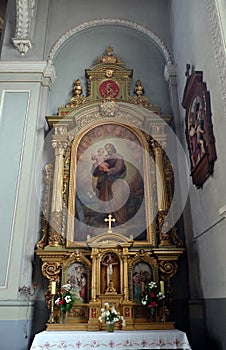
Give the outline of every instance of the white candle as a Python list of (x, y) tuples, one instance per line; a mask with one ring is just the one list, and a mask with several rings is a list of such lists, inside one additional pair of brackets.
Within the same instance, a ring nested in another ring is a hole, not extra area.
[(160, 281), (160, 290), (162, 294), (165, 294), (164, 281)]
[(51, 284), (51, 294), (54, 295), (56, 294), (56, 281), (52, 281)]

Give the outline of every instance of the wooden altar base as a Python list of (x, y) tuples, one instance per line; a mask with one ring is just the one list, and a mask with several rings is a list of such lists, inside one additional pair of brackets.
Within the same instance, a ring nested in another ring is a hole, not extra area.
[(66, 323), (62, 324), (59, 323), (47, 324), (46, 330), (49, 331), (74, 331), (79, 330), (88, 331), (88, 323), (83, 323), (85, 324), (79, 323), (70, 323), (66, 321)]
[(149, 322), (151, 323), (143, 322), (135, 322), (133, 326), (134, 330), (171, 330), (175, 329), (174, 324), (174, 322)]
[[(154, 322), (150, 323), (144, 322), (137, 322), (132, 325), (130, 323), (129, 328), (129, 330), (171, 330), (175, 329), (174, 324), (174, 322)], [(87, 331), (91, 331), (95, 330), (88, 327), (88, 323), (71, 323), (66, 321), (66, 323), (64, 324), (57, 323), (49, 324), (45, 325), (47, 326), (46, 330), (49, 331), (68, 331), (80, 330)], [(128, 329), (126, 326), (121, 329), (121, 331), (128, 331)], [(98, 331), (100, 329), (94, 329)]]

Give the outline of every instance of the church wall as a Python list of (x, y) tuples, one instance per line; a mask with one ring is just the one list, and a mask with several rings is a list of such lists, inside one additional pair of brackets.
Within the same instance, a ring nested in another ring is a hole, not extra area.
[[(183, 1), (179, 2), (172, 0), (171, 5), (171, 23), (173, 42), (173, 50), (178, 72), (178, 97), (181, 104), (184, 87), (186, 82), (185, 71), (186, 64), (190, 63), (195, 69), (203, 71), (203, 81), (205, 81), (210, 92), (213, 128), (216, 140), (217, 161), (215, 162), (214, 173), (204, 184), (203, 189), (196, 189), (191, 182), (189, 201), (184, 214), (184, 219), (188, 251), (190, 272), (189, 278), (191, 297), (190, 313), (191, 317), (191, 326), (194, 336), (194, 349), (200, 349), (203, 345), (198, 343), (196, 335), (204, 332), (203, 316), (207, 327), (202, 339), (210, 339), (213, 349), (221, 349), (226, 347), (225, 340), (223, 336), (225, 328), (225, 310), (226, 304), (225, 293), (226, 275), (224, 245), (225, 247), (225, 218), (219, 214), (220, 208), (224, 207), (226, 198), (224, 189), (225, 185), (225, 152), (220, 151), (225, 148), (225, 136), (226, 129), (222, 87), (219, 74), (219, 63), (216, 59), (216, 47), (213, 40), (213, 34), (215, 29), (215, 43), (220, 41), (216, 34), (219, 23), (213, 22), (212, 11), (213, 1)], [(180, 106), (182, 137), (185, 129), (184, 119), (186, 111)], [(188, 148), (184, 138), (184, 149)]]
[[(128, 3), (117, 0), (113, 3), (102, 0), (94, 1), (90, 0), (85, 2), (69, 0), (65, 1), (58, 1), (57, 3), (53, 0), (38, 0), (33, 37), (34, 44), (32, 50), (29, 50), (26, 55), (21, 59), (26, 60), (34, 59), (39, 60), (46, 60), (55, 42), (65, 33), (71, 29), (86, 22), (105, 18), (124, 19), (144, 26), (154, 31), (165, 43), (171, 50), (171, 43), (169, 26), (168, 5), (168, 1), (160, 0), (151, 0), (153, 1), (144, 0), (139, 4), (136, 0), (132, 0)], [(19, 58), (19, 54), (14, 49), (11, 38), (15, 35), (15, 1), (9, 0), (8, 13), (10, 19), (7, 23), (3, 48), (2, 53), (2, 59), (7, 60), (14, 60)]]
[(134, 95), (135, 80), (140, 79), (145, 89), (145, 95), (150, 98), (151, 103), (160, 106), (162, 113), (171, 114), (171, 110), (168, 92), (168, 86), (163, 75), (165, 62), (159, 49), (154, 46), (152, 42), (139, 33), (135, 32), (126, 28), (109, 26), (103, 26), (101, 27), (87, 30), (77, 34), (67, 42), (56, 56), (54, 63), (56, 70), (57, 78), (51, 90), (49, 106), (49, 114), (55, 114), (59, 103), (67, 104), (72, 96), (72, 89), (74, 81), (79, 78), (84, 91), (84, 95), (87, 95), (86, 87), (85, 72), (85, 68), (93, 66), (93, 61), (110, 45), (114, 48), (114, 52), (120, 56), (125, 62), (127, 67), (134, 69), (134, 76), (131, 83), (131, 96)]
[[(8, 69), (4, 62), (0, 62), (0, 142), (2, 170), (0, 176), (1, 231), (0, 235), (2, 244), (0, 258), (1, 269), (0, 278), (0, 328), (1, 348), (5, 350), (10, 349), (27, 349), (34, 309), (34, 298), (44, 299), (44, 294), (42, 290), (31, 297), (28, 292), (19, 292), (19, 288), (28, 287), (33, 295), (32, 283), (37, 282), (42, 286), (43, 280), (37, 281), (33, 273), (33, 267), (38, 263), (34, 258), (34, 247), (38, 239), (40, 203), (42, 175), (37, 160), (42, 152), (42, 143), (44, 136), (44, 121), (39, 117), (39, 113), (43, 113), (46, 91), (46, 87), (40, 85), (43, 76), (39, 66), (32, 63), (32, 73), (29, 73), (29, 64), (24, 65), (17, 62), (12, 64)], [(40, 95), (43, 103), (42, 107), (38, 108)], [(11, 335), (9, 340), (9, 331)]]
[[(1, 133), (0, 137), (1, 141), (1, 162), (4, 166), (4, 172), (1, 173), (1, 181), (2, 185), (0, 199), (1, 197), (1, 205), (2, 209), (0, 215), (1, 215), (2, 229), (6, 232), (10, 232), (11, 234), (2, 236), (2, 241), (0, 257), (1, 268), (0, 275), (0, 285), (5, 287), (8, 273), (8, 258), (10, 255), (13, 236), (14, 208), (15, 198), (17, 198), (18, 186), (18, 178), (20, 174), (21, 154), (23, 151), (23, 140), (24, 130), (26, 127), (27, 108), (29, 101), (29, 91), (21, 92), (15, 92), (7, 89), (2, 91), (1, 126)], [(17, 138), (18, 143), (12, 143), (9, 141), (12, 136), (13, 139)], [(7, 152), (3, 151), (7, 148)], [(11, 162), (7, 161), (11, 158)]]

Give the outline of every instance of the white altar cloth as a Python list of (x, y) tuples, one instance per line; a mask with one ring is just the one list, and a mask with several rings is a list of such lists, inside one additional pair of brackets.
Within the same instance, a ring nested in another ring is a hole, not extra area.
[(77, 349), (79, 350), (83, 349), (92, 350), (96, 349), (101, 350), (122, 350), (129, 349), (133, 350), (142, 349), (176, 349), (191, 350), (186, 334), (184, 332), (174, 329), (176, 330), (148, 330), (126, 331), (115, 331), (112, 333), (105, 331), (46, 331), (36, 334), (31, 347), (30, 350), (73, 350)]

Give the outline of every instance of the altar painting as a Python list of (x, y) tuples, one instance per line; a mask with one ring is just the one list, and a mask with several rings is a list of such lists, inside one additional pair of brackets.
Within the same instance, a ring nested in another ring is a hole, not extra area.
[(145, 287), (148, 283), (152, 281), (153, 277), (153, 273), (151, 268), (149, 264), (145, 262), (140, 262), (136, 264), (135, 264), (132, 271), (133, 289), (133, 300), (136, 302), (140, 302), (140, 299), (141, 295), (144, 291)]
[(87, 273), (87, 269), (84, 264), (75, 262), (76, 263), (71, 264), (68, 268), (66, 276), (66, 282), (71, 284), (72, 288), (71, 292), (73, 293), (75, 299), (75, 303), (85, 303), (87, 300), (87, 278), (88, 274)]
[(74, 182), (75, 186), (74, 197), (74, 232), (73, 241), (85, 241), (88, 237), (92, 237), (107, 231), (107, 226), (105, 220), (110, 212), (116, 221), (112, 225), (118, 233), (128, 236), (132, 235), (134, 240), (139, 240), (144, 241), (148, 239), (147, 224), (147, 215), (148, 209), (147, 204), (147, 191), (144, 191), (146, 180), (148, 156), (147, 155), (147, 145), (142, 137), (137, 135), (134, 130), (124, 125), (111, 123), (101, 125), (94, 128), (85, 133), (80, 139), (74, 142), (72, 154), (74, 165), (74, 171), (75, 177)]

